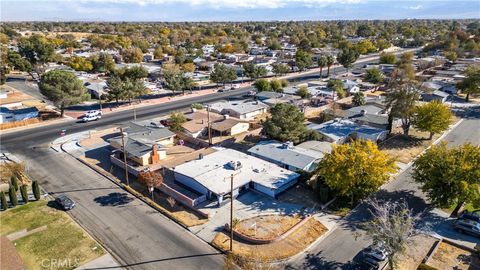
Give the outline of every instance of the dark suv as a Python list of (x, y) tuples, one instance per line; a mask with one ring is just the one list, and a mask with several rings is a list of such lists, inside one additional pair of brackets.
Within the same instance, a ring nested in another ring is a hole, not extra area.
[(59, 195), (55, 200), (55, 201), (62, 209), (66, 211), (69, 210), (73, 209), (75, 206), (75, 205), (74, 201), (65, 195)]
[(460, 219), (467, 219), (472, 220), (478, 222), (480, 222), (480, 213), (477, 209), (476, 211), (471, 211), (473, 212), (468, 211), (464, 211), (459, 218)]

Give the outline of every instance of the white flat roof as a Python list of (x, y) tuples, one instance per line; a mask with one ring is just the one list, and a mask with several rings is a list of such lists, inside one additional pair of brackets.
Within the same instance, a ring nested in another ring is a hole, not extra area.
[[(175, 167), (175, 172), (189, 177), (195, 180), (214, 193), (219, 194), (224, 194), (230, 192), (230, 176), (234, 173), (234, 189), (247, 184), (252, 181), (268, 188), (276, 189), (293, 180), (299, 177), (299, 174), (282, 168), (277, 165), (232, 149), (219, 148), (217, 152), (205, 156), (201, 159), (194, 160)], [(241, 161), (242, 168), (234, 170), (227, 164), (231, 161)]]

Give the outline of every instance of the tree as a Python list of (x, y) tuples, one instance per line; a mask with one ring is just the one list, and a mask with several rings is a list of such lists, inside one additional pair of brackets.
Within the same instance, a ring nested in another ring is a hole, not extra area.
[(218, 63), (214, 65), (214, 71), (210, 74), (210, 78), (213, 82), (218, 83), (225, 85), (226, 83), (234, 81), (237, 78), (236, 71), (233, 67), (230, 67), (226, 65)]
[(270, 87), (272, 91), (277, 92), (283, 92), (283, 88), (282, 83), (281, 81), (276, 79), (272, 79), (270, 82)]
[(10, 179), (10, 181), (11, 187), (12, 185), (15, 189), (15, 191), (18, 191), (19, 188), (18, 184), (18, 180), (17, 176), (13, 175), (12, 175)]
[(323, 68), (327, 66), (327, 57), (325, 55), (321, 55), (318, 59), (317, 63), (320, 69), (320, 77), (321, 79), (322, 75)]
[(480, 146), (475, 146), (470, 144), (466, 144), (452, 148), (448, 148), (446, 143), (442, 143), (429, 149), (414, 162), (412, 176), (415, 181), (421, 184), (422, 191), (426, 193), (433, 206), (441, 208), (449, 208), (454, 205), (457, 205), (451, 216), (456, 215), (464, 203), (471, 203), (476, 208), (480, 207)]
[(360, 106), (365, 105), (366, 101), (365, 100), (365, 96), (363, 92), (357, 92), (353, 95), (352, 99), (352, 103), (356, 106)]
[(266, 120), (263, 124), (263, 128), (266, 135), (270, 138), (282, 141), (284, 142), (289, 141), (296, 143), (300, 142), (306, 138), (308, 131), (304, 123), (304, 115), (295, 105), (289, 104), (282, 104), (277, 104), (271, 108), (271, 117)]
[(155, 49), (153, 54), (155, 59), (163, 59), (164, 54), (161, 46), (157, 46)]
[(109, 89), (107, 99), (110, 100), (115, 100), (118, 106), (119, 100), (125, 99), (127, 95), (125, 90), (123, 80), (118, 76), (115, 75), (110, 77), (107, 81), (107, 85)]
[(122, 57), (124, 62), (129, 63), (141, 63), (143, 60), (143, 54), (140, 48), (132, 47), (131, 48), (123, 49), (121, 52)]
[(328, 55), (326, 56), (327, 62), (327, 77), (331, 76), (330, 75), (330, 69), (333, 64), (335, 64), (335, 59), (332, 55)]
[(181, 131), (182, 129), (182, 124), (186, 122), (187, 120), (185, 116), (181, 113), (172, 113), (170, 117), (171, 125), (170, 124), (170, 129), (173, 131)]
[(40, 199), (40, 188), (38, 182), (39, 181), (33, 181), (32, 184), (32, 189), (35, 199), (38, 200)]
[(268, 80), (266, 79), (261, 78), (261, 79), (256, 79), (253, 85), (258, 92), (267, 91), (272, 91), (272, 90), (271, 86)]
[(317, 172), (323, 179), (326, 185), (333, 190), (340, 196), (350, 196), (352, 204), (360, 199), (366, 198), (369, 195), (374, 192), (389, 179), (391, 173), (396, 171), (395, 161), (386, 154), (379, 150), (375, 142), (359, 140), (348, 144), (334, 145), (331, 153), (325, 155), (319, 164)]
[(386, 250), (389, 264), (389, 269), (393, 269), (397, 264), (398, 256), (405, 253), (407, 247), (413, 244), (413, 237), (420, 234), (420, 230), (417, 229), (419, 221), (419, 215), (414, 215), (408, 207), (408, 205), (403, 199), (395, 202), (391, 201), (381, 202), (371, 198), (368, 202), (370, 206), (369, 209), (373, 217), (370, 221), (364, 223), (366, 234), (372, 238), (374, 244), (383, 246), (382, 247)]
[(16, 69), (22, 71), (27, 72), (31, 71), (32, 67), (29, 61), (21, 57), (22, 56), (18, 53), (10, 50), (8, 50), (7, 56), (8, 62), (11, 65)]
[(280, 76), (286, 74), (290, 71), (290, 67), (288, 65), (280, 63), (275, 63), (273, 64), (272, 65), (272, 69), (274, 74), (278, 76)]
[(435, 133), (440, 133), (448, 129), (451, 121), (452, 114), (448, 106), (439, 102), (433, 101), (417, 107), (415, 109), (413, 118), (412, 123), (418, 130), (428, 132), (430, 133), (429, 137), (430, 141)]
[(373, 84), (377, 85), (383, 82), (384, 80), (384, 76), (381, 71), (377, 68), (371, 68), (367, 69), (365, 74), (364, 76), (364, 80)]
[(358, 53), (363, 55), (377, 51), (377, 49), (371, 40), (365, 39), (360, 41), (355, 45), (355, 49), (356, 49)]
[(76, 77), (75, 74), (67, 71), (58, 70), (54, 70), (46, 73), (41, 76), (41, 80), (39, 86), (41, 93), (54, 103), (58, 107), (60, 108), (62, 117), (66, 107), (88, 100), (89, 98), (88, 94), (83, 86), (83, 82)]
[(455, 62), (458, 58), (458, 56), (456, 52), (454, 51), (446, 51), (444, 54), (447, 59), (452, 62)]
[(142, 66), (133, 66), (131, 67), (125, 67), (118, 71), (118, 73), (122, 79), (129, 79), (133, 81), (142, 79), (148, 77), (148, 70)]
[(141, 172), (138, 177), (138, 180), (148, 188), (151, 193), (152, 197), (152, 200), (154, 200), (153, 195), (153, 189), (161, 186), (163, 182), (163, 178), (162, 175), (156, 172), (152, 171), (147, 171), (145, 172)]
[(328, 81), (327, 86), (329, 88), (334, 92), (337, 94), (338, 98), (342, 99), (343, 98), (346, 96), (346, 92), (344, 89), (344, 85), (342, 81), (337, 79), (332, 79)]
[(27, 187), (26, 185), (22, 185), (21, 187), (20, 185), (20, 191), (22, 198), (22, 199), (25, 204), (28, 203), (28, 198)]
[(406, 52), (402, 54), (399, 61), (399, 64), (411, 64), (414, 57), (414, 56), (413, 52)]
[(470, 94), (479, 94), (480, 92), (480, 67), (476, 67), (470, 66), (466, 69), (466, 76), (462, 81), (457, 84), (457, 88), (463, 93), (466, 94), (465, 101), (468, 102)]
[(266, 76), (268, 71), (267, 70), (266, 68), (262, 66), (258, 66), (250, 62), (248, 62), (243, 64), (243, 72), (244, 76), (246, 76), (250, 78), (255, 79)]
[(309, 68), (313, 63), (311, 56), (309, 53), (302, 50), (297, 50), (296, 54), (295, 55), (295, 64), (299, 70), (303, 71), (304, 70)]
[(71, 57), (68, 63), (69, 66), (77, 71), (84, 71), (88, 72), (92, 70), (93, 68), (91, 61), (83, 57), (74, 56), (72, 57)]
[(342, 51), (338, 53), (337, 58), (338, 61), (343, 67), (347, 69), (347, 73), (348, 73), (348, 69), (352, 67), (355, 62), (358, 58), (359, 57), (359, 53), (353, 48), (349, 48), (347, 47), (342, 50)]
[(303, 99), (308, 98), (310, 95), (306, 86), (300, 86), (296, 92), (296, 95), (300, 96)]
[(91, 61), (93, 66), (93, 70), (96, 72), (102, 72), (100, 73), (107, 72), (113, 72), (115, 68), (115, 63), (112, 56), (106, 53), (101, 53), (99, 54), (91, 57)]
[(175, 95), (175, 91), (181, 89), (182, 87), (182, 79), (183, 74), (180, 69), (178, 65), (174, 64), (166, 64), (162, 70), (164, 79), (166, 83), (166, 88), (172, 91), (173, 95)]
[(382, 52), (380, 55), (380, 60), (379, 60), (381, 64), (395, 64), (396, 60), (396, 56), (394, 54), (390, 53), (388, 53)]
[(50, 61), (54, 59), (55, 52), (54, 51), (54, 46), (46, 37), (39, 35), (33, 35), (28, 38), (22, 38), (18, 44), (18, 48), (20, 55), (26, 58), (31, 64), (35, 64), (39, 63), (42, 64)]
[(196, 68), (194, 64), (192, 63), (183, 63), (181, 67), (184, 72), (194, 72)]
[(385, 103), (390, 112), (388, 116), (389, 120), (390, 132), (392, 124), (394, 118), (401, 118), (402, 124), (403, 134), (408, 136), (408, 131), (409, 133), (412, 118), (415, 112), (415, 106), (420, 97), (417, 85), (413, 82), (407, 82), (400, 84), (394, 84), (388, 93), (385, 99)]
[(18, 200), (15, 188), (12, 186), (10, 186), (9, 191), (9, 196), (10, 202), (14, 208), (17, 204), (18, 206)]
[(8, 209), (8, 205), (5, 194), (3, 191), (0, 191), (0, 196), (1, 208), (4, 212), (5, 211)]

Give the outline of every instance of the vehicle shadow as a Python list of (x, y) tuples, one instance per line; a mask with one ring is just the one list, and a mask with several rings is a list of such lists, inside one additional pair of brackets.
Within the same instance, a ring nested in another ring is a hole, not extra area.
[(130, 198), (127, 193), (124, 193), (114, 192), (107, 195), (98, 197), (93, 200), (101, 206), (120, 206), (125, 205), (129, 203), (134, 200), (131, 196)]

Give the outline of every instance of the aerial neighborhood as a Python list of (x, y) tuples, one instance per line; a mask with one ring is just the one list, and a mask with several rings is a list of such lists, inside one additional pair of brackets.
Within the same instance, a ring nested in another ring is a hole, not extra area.
[(2, 159), (0, 163), (1, 230), (1, 269), (480, 269), (479, 251), (480, 239), (480, 108), (480, 23), (478, 19), (448, 20), (398, 20), (227, 22), (9, 22), (0, 22), (1, 55), (0, 120)]

